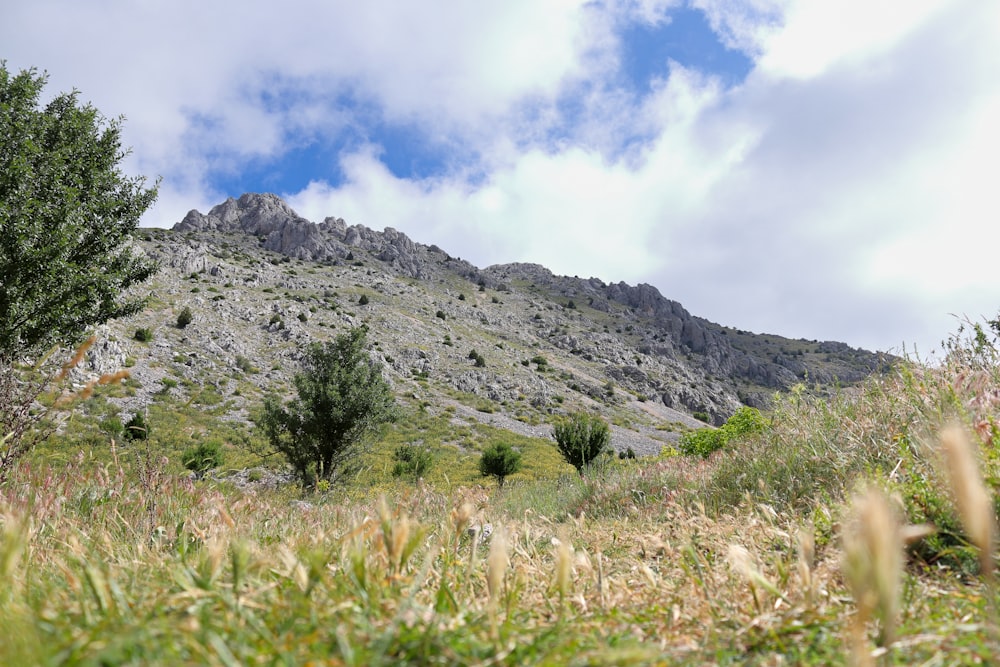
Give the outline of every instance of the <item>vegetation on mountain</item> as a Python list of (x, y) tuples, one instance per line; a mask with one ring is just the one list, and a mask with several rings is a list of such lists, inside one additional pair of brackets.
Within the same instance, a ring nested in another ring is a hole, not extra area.
[(693, 455), (699, 455), (704, 458), (728, 445), (732, 440), (748, 435), (762, 432), (767, 427), (767, 422), (759, 410), (745, 406), (732, 415), (721, 428), (703, 428), (682, 435), (679, 439), (676, 446), (681, 453)]
[(494, 477), (497, 481), (499, 488), (503, 487), (507, 477), (517, 473), (522, 467), (522, 454), (505, 442), (500, 442), (483, 451), (480, 458), (479, 467), (480, 473), (485, 477)]
[(575, 467), (580, 474), (599, 457), (608, 451), (611, 439), (610, 427), (605, 420), (598, 415), (585, 413), (574, 413), (556, 423), (553, 428), (553, 436), (560, 452), (567, 462)]
[(272, 395), (265, 400), (260, 424), (271, 446), (285, 457), (304, 485), (317, 481), (331, 481), (337, 469), (351, 456), (357, 455), (359, 446), (382, 426), (396, 418), (396, 404), (389, 386), (382, 375), (380, 366), (368, 356), (366, 348), (367, 330), (359, 326), (324, 344), (316, 343), (305, 348), (302, 371), (294, 377), (298, 397), (285, 404)]

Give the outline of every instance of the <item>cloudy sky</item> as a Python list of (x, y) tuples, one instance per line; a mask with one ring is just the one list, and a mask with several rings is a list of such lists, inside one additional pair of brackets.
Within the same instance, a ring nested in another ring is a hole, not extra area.
[(697, 315), (738, 328), (899, 352), (904, 346), (926, 356), (958, 326), (957, 317), (996, 317), (1000, 304), (1000, 1), (972, 0), (436, 0), (419, 3), (402, 0), (241, 0), (5, 0), (0, 23), (0, 57), (11, 71), (33, 66), (49, 73), (49, 93), (74, 89), (109, 116), (125, 115), (126, 172), (162, 178), (160, 199), (143, 224), (170, 227), (194, 207), (202, 211), (242, 192), (276, 192), (312, 221), (333, 215), (377, 229), (389, 226), (481, 266), (516, 261), (538, 262), (561, 274), (653, 285)]

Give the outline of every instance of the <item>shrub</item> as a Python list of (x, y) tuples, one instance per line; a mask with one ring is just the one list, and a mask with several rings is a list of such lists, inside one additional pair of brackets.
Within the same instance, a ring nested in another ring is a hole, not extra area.
[(153, 331), (149, 328), (140, 328), (135, 331), (134, 338), (136, 341), (143, 342), (150, 342), (153, 338)]
[(258, 372), (249, 359), (241, 355), (237, 355), (235, 362), (238, 369), (247, 374), (254, 373)]
[(448, 319), (446, 315), (442, 310), (438, 310), (435, 316), (440, 319), (444, 320)]
[(560, 452), (566, 461), (575, 467), (579, 473), (583, 474), (585, 468), (604, 452), (610, 443), (610, 427), (600, 416), (584, 413), (574, 413), (553, 426), (553, 436)]
[(187, 449), (182, 454), (182, 464), (189, 470), (193, 472), (199, 477), (203, 476), (207, 472), (212, 469), (221, 466), (223, 462), (223, 455), (221, 447), (217, 441), (209, 440)]
[(408, 476), (417, 479), (423, 477), (433, 461), (433, 456), (429, 448), (415, 445), (401, 445), (395, 449), (394, 454), (395, 463), (392, 474), (396, 477)]
[(125, 438), (132, 441), (139, 440), (147, 440), (149, 433), (149, 426), (143, 413), (138, 412), (125, 424), (124, 431)]
[(702, 422), (706, 423), (710, 423), (711, 419), (710, 415), (706, 412), (702, 411), (696, 411), (691, 415), (696, 419)]
[(178, 314), (176, 323), (178, 329), (183, 329), (193, 321), (193, 316), (191, 311), (189, 307), (184, 307), (180, 313)]
[(519, 471), (522, 465), (522, 457), (520, 452), (513, 449), (508, 443), (497, 443), (485, 450), (482, 455), (479, 464), (480, 473), (484, 476), (491, 476), (497, 478), (498, 486), (502, 488), (507, 477)]
[(757, 409), (744, 406), (731, 416), (723, 426), (717, 429), (707, 428), (684, 434), (678, 442), (678, 448), (682, 453), (692, 455), (699, 455), (706, 458), (712, 453), (726, 446), (731, 440), (751, 434), (763, 432), (769, 423)]
[(363, 294), (359, 297), (358, 302), (358, 304), (364, 306), (362, 305), (366, 305), (369, 303), (369, 299), (367, 295)]
[(474, 360), (476, 367), (485, 367), (486, 364), (485, 359), (477, 350), (473, 349), (470, 352), (467, 359)]

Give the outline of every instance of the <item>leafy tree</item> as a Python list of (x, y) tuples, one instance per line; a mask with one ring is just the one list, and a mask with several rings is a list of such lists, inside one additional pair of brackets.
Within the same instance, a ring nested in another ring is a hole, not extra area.
[(89, 104), (79, 104), (77, 92), (60, 94), (40, 109), (41, 93), (47, 78), (31, 68), (12, 76), (0, 60), (0, 356), (12, 359), (53, 345), (78, 343), (88, 327), (140, 311), (144, 299), (122, 297), (125, 290), (147, 279), (155, 270), (155, 263), (133, 252), (130, 240), (140, 218), (158, 196), (156, 187), (145, 189), (145, 179), (125, 177), (118, 165), (128, 152), (121, 147), (121, 118), (107, 119)]
[(553, 436), (556, 441), (558, 449), (566, 461), (575, 467), (582, 476), (585, 468), (606, 450), (610, 443), (610, 427), (600, 416), (584, 413), (574, 413), (554, 425)]
[(337, 468), (356, 452), (365, 439), (375, 433), (382, 425), (396, 418), (396, 405), (388, 384), (382, 376), (380, 367), (365, 351), (367, 328), (359, 327), (337, 336), (334, 341), (313, 344), (306, 348), (303, 364), (305, 372), (295, 375), (294, 382), (299, 397), (284, 405), (272, 396), (265, 400), (261, 425), (273, 448), (285, 456), (306, 485), (313, 479), (329, 480)]
[(513, 449), (508, 443), (498, 443), (484, 450), (479, 463), (480, 473), (484, 476), (492, 476), (496, 478), (500, 487), (504, 486), (505, 478), (519, 471), (522, 465), (522, 457), (520, 452)]

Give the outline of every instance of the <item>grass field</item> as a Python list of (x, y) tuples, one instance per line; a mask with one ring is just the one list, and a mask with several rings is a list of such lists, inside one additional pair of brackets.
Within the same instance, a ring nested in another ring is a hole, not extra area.
[[(291, 485), (239, 487), (221, 480), (193, 480), (181, 472), (176, 456), (198, 437), (251, 438), (216, 427), (191, 405), (178, 430), (148, 444), (116, 445), (100, 433), (100, 406), (72, 433), (41, 444), (0, 487), (0, 665), (326, 665), (983, 664), (999, 652), (994, 564), (996, 486), (1000, 481), (1000, 359), (990, 331), (952, 339), (948, 359), (932, 367), (910, 361), (852, 391), (819, 399), (804, 387), (778, 400), (763, 433), (734, 442), (708, 459), (673, 456), (609, 462), (581, 478), (533, 439), (521, 441), (527, 472), (499, 489), (474, 476), (458, 454), (480, 450), (504, 436), (495, 430), (452, 426), (445, 416), (419, 415), (386, 434), (356, 479), (318, 494)], [(422, 483), (393, 478), (387, 471), (393, 446), (418, 440), (441, 451)], [(233, 451), (230, 466), (255, 465), (249, 454)]]

